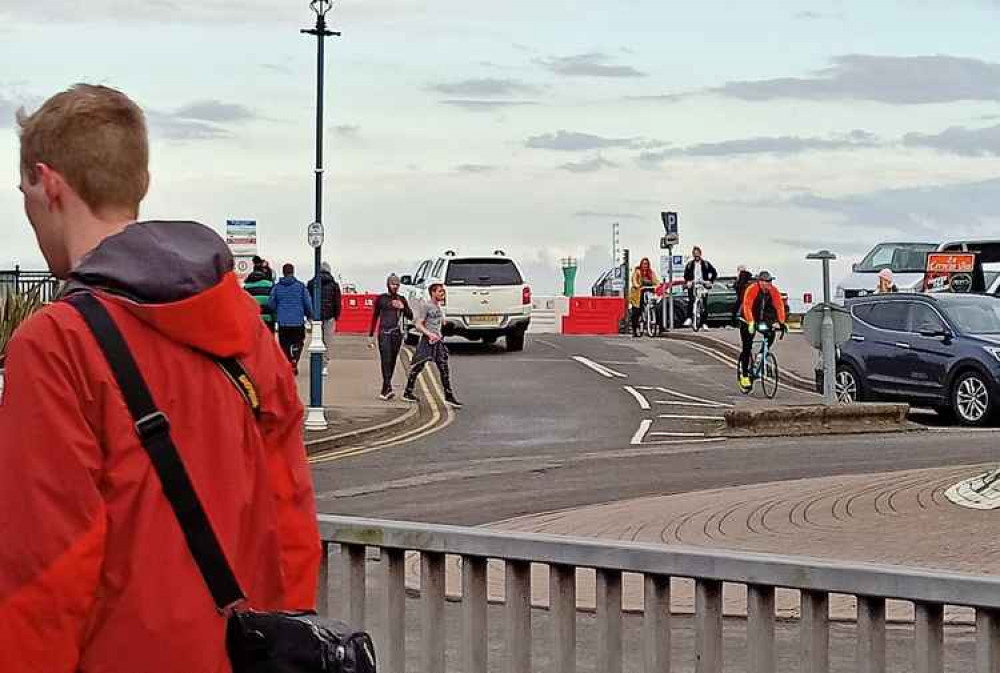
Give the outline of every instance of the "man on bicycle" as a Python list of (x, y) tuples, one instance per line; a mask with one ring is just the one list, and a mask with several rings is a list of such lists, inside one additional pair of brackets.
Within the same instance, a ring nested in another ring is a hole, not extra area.
[[(704, 258), (700, 247), (695, 246), (692, 251), (692, 259), (685, 267), (684, 276), (685, 286), (688, 290), (689, 310), (693, 312), (689, 320), (694, 321), (693, 309), (695, 304), (696, 287), (704, 283), (709, 284), (714, 283), (718, 276), (717, 272), (714, 266)], [(700, 321), (704, 326), (707, 313), (706, 302), (702, 302)]]
[[(771, 274), (765, 270), (759, 272), (758, 279), (747, 288), (742, 305), (742, 321), (740, 325), (742, 348), (740, 359), (740, 387), (747, 389), (753, 384), (749, 376), (754, 338), (758, 325), (776, 326), (783, 331), (787, 331), (784, 301), (778, 288), (773, 284)], [(768, 346), (772, 345), (777, 335), (775, 328), (767, 331)]]

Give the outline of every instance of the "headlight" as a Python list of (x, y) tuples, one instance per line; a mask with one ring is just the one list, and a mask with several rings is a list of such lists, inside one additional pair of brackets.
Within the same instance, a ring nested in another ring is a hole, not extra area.
[(999, 362), (1000, 362), (1000, 347), (984, 346), (983, 348)]

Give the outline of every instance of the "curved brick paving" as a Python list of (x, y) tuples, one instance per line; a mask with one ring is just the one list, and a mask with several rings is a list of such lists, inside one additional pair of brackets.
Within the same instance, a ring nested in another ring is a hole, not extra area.
[[(678, 544), (916, 566), (962, 572), (992, 574), (1000, 572), (1000, 547), (995, 542), (999, 512), (974, 510), (955, 506), (944, 498), (944, 491), (960, 480), (980, 473), (990, 466), (965, 466), (868, 475), (841, 476), (754, 485), (668, 496), (657, 496), (523, 517), (491, 524), (496, 529), (655, 543)], [(692, 582), (674, 579), (673, 610), (687, 613), (693, 609)], [(642, 591), (641, 578), (626, 575), (622, 595), (626, 609), (641, 610)], [(578, 578), (579, 606), (594, 607), (594, 572), (580, 571)], [(725, 609), (728, 614), (745, 614), (745, 591), (742, 587), (726, 585)], [(547, 604), (547, 571), (539, 565), (533, 572), (533, 601), (540, 606)], [(787, 617), (798, 616), (798, 593), (778, 590), (778, 614)], [(854, 598), (833, 596), (830, 609), (834, 618), (854, 618)], [(493, 562), (490, 569), (490, 598), (503, 599), (503, 564)], [(460, 561), (452, 558), (448, 565), (448, 593), (460, 594)], [(887, 616), (891, 619), (912, 620), (912, 606), (890, 601)], [(948, 609), (947, 618), (952, 622), (972, 620), (971, 610)], [(417, 567), (411, 562), (410, 584), (419, 586)]]

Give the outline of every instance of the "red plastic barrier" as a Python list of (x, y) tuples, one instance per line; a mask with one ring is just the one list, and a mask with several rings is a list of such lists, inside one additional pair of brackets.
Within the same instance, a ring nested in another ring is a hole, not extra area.
[(375, 301), (378, 295), (365, 295), (343, 294), (342, 299), (342, 307), (341, 316), (336, 328), (338, 333), (347, 334), (367, 334), (370, 327)]
[(619, 330), (619, 322), (624, 314), (624, 299), (617, 297), (572, 297), (570, 301), (570, 310), (568, 315), (563, 317), (562, 327), (563, 334), (578, 335), (602, 335), (617, 334)]

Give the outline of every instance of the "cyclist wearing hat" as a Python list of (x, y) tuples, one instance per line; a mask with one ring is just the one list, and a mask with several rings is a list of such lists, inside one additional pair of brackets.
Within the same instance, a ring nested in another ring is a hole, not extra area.
[[(756, 281), (747, 288), (742, 305), (742, 321), (740, 326), (742, 347), (740, 359), (740, 385), (744, 388), (749, 388), (752, 384), (749, 375), (754, 336), (759, 324), (772, 325), (776, 324), (785, 331), (786, 313), (783, 299), (779, 290), (773, 283), (771, 274), (763, 269), (759, 274)], [(772, 330), (767, 333), (766, 337), (772, 345), (777, 333)]]

